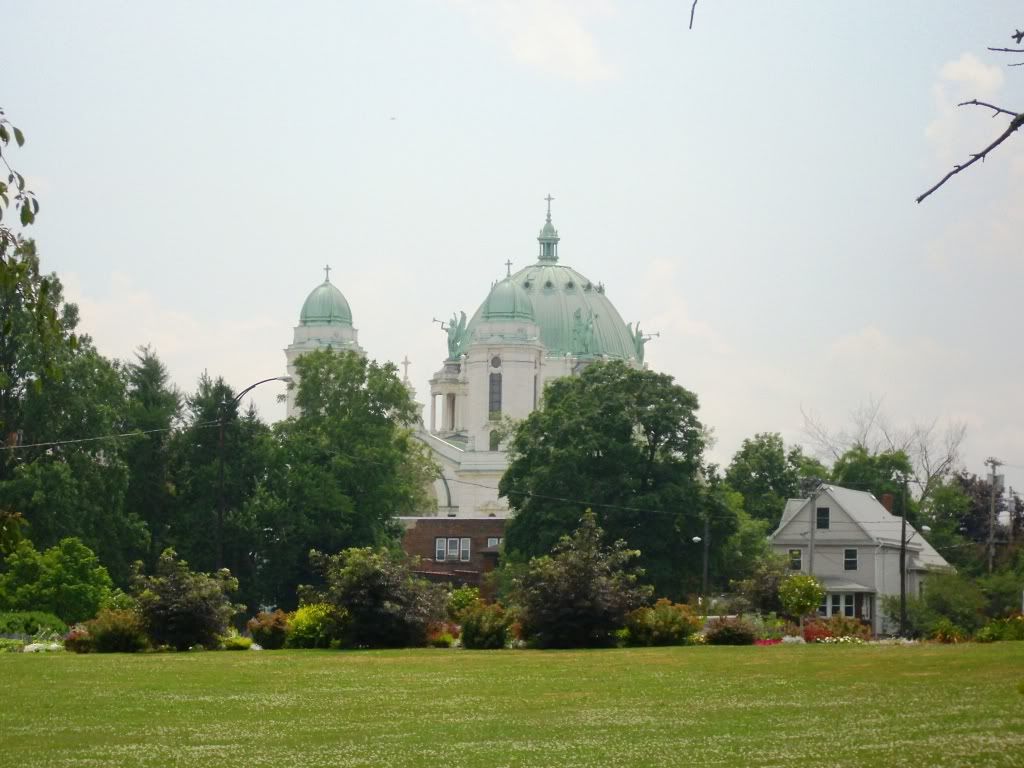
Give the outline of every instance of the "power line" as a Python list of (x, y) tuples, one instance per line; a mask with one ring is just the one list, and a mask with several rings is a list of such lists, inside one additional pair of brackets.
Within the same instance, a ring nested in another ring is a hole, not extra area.
[[(144, 430), (137, 430), (130, 432), (111, 434), (93, 437), (59, 440), (24, 444), (0, 446), (3, 450), (14, 451), (32, 448), (53, 447), (108, 440), (142, 436), (157, 433), (175, 431), (178, 427), (169, 427)], [(189, 425), (186, 429), (214, 427), (218, 425), (219, 421), (205, 422)]]

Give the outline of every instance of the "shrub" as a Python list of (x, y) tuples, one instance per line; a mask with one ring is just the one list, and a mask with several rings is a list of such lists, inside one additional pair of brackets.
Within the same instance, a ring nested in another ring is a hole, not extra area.
[(150, 636), (157, 645), (169, 645), (180, 651), (197, 645), (217, 647), (220, 635), (226, 634), (229, 618), (241, 608), (232, 604), (226, 595), (237, 589), (237, 582), (225, 568), (214, 575), (192, 572), (185, 561), (177, 559), (173, 549), (167, 549), (159, 557), (154, 576), (142, 575), (138, 563), (133, 578), (140, 612)]
[(41, 611), (12, 611), (0, 613), (0, 635), (20, 635), (30, 637), (44, 630), (52, 631), (62, 635), (68, 631), (66, 624), (54, 614)]
[(245, 651), (250, 649), (254, 641), (250, 638), (237, 635), (231, 635), (226, 637), (222, 638), (222, 645), (224, 650), (229, 651)]
[(455, 622), (461, 624), (464, 616), (467, 611), (473, 608), (480, 602), (479, 589), (476, 587), (466, 585), (453, 590), (448, 595), (446, 609), (448, 617)]
[(788, 614), (802, 623), (805, 616), (816, 610), (824, 598), (826, 593), (820, 582), (812, 576), (805, 574), (795, 573), (784, 580), (779, 588), (779, 597), (784, 609)]
[(976, 634), (975, 639), (981, 642), (1004, 641), (1024, 641), (1024, 614), (1019, 613), (1008, 618), (992, 620)]
[(26, 644), (23, 640), (0, 637), (0, 653), (22, 653)]
[(271, 612), (260, 612), (247, 622), (247, 628), (255, 642), (259, 644), (263, 649), (270, 650), (280, 649), (284, 646), (288, 632), (288, 614), (279, 608)]
[(61, 618), (62, 622), (73, 623), (93, 618), (114, 587), (108, 573), (94, 553), (77, 538), (64, 538), (57, 545), (42, 552), (37, 551), (28, 540), (22, 540), (6, 560), (6, 571), (0, 575), (0, 604), (12, 610), (49, 612)]
[(831, 629), (827, 623), (820, 619), (815, 619), (804, 624), (802, 632), (803, 639), (808, 643), (812, 643), (824, 639), (834, 637)]
[(451, 648), (456, 640), (450, 632), (442, 632), (434, 634), (429, 634), (428, 637), (427, 643), (429, 647), (440, 648)]
[(426, 645), (428, 626), (444, 618), (445, 596), (443, 588), (414, 576), (404, 553), (383, 549), (351, 548), (330, 557), (314, 551), (310, 556), (314, 568), (322, 573), (326, 582), (325, 590), (318, 593), (304, 588), (303, 595), (333, 606), (337, 613), (346, 617), (342, 638), (345, 645), (353, 647), (398, 647), (421, 646)]
[(592, 511), (587, 510), (573, 536), (563, 536), (550, 555), (532, 558), (514, 593), (521, 629), (527, 640), (540, 647), (594, 647), (614, 645), (616, 631), (625, 625), (626, 616), (649, 600), (651, 588), (639, 584), (639, 572), (630, 566), (640, 553), (627, 549), (621, 540), (610, 547), (602, 546), (603, 533)]
[(289, 648), (328, 648), (334, 640), (339, 638), (343, 624), (342, 617), (332, 605), (324, 603), (311, 603), (299, 607), (290, 618), (287, 625), (288, 629), (285, 646)]
[(92, 640), (95, 650), (101, 653), (111, 653), (116, 652), (129, 653), (141, 651), (148, 647), (148, 642), (145, 623), (137, 612), (129, 610), (109, 610), (105, 609), (93, 620), (86, 623), (85, 627)]
[(714, 645), (752, 645), (755, 640), (755, 630), (749, 623), (739, 619), (717, 619), (712, 621), (706, 635), (707, 644)]
[(96, 650), (94, 640), (87, 627), (82, 624), (75, 624), (69, 631), (64, 640), (64, 646), (66, 650), (76, 653), (89, 653)]
[(653, 607), (642, 607), (632, 612), (626, 617), (627, 639), (628, 644), (636, 646), (654, 646), (683, 645), (688, 641), (689, 637), (700, 629), (704, 622), (686, 605), (673, 603), (663, 597), (657, 601)]
[(464, 615), (462, 630), (462, 644), (466, 649), (483, 650), (504, 648), (509, 640), (512, 617), (497, 603), (490, 604), (478, 604)]
[(799, 634), (799, 628), (794, 624), (779, 617), (774, 613), (744, 617), (747, 622), (754, 628), (756, 637), (763, 640), (778, 640), (787, 635), (794, 635)]
[(944, 617), (939, 619), (932, 631), (931, 635), (931, 639), (944, 643), (958, 643), (967, 639), (967, 634), (964, 629), (953, 623), (950, 619)]
[(835, 614), (824, 622), (833, 637), (854, 637), (866, 640), (871, 638), (871, 627), (855, 617), (846, 617), (840, 614)]

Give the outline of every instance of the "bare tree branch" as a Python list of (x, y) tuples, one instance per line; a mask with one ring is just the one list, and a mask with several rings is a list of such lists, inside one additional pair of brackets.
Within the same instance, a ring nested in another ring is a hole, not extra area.
[(1020, 53), (1024, 53), (1024, 49), (1001, 48), (997, 47), (988, 47), (987, 50), (997, 52)]
[(986, 102), (982, 102), (976, 99), (960, 103), (956, 106), (962, 106), (975, 105), (989, 108), (994, 110), (993, 117), (998, 116), (1000, 114), (1005, 114), (1016, 118), (1017, 113), (991, 104)]
[(693, 0), (690, 16), (689, 27), (692, 30), (694, 18), (695, 10), (698, 0)]
[(969, 161), (961, 165), (957, 165), (936, 184), (925, 192), (916, 198), (916, 202), (920, 203), (949, 180), (953, 176), (964, 170), (980, 160), (984, 160), (989, 153), (1005, 141), (1011, 135), (1024, 125), (1024, 112), (1015, 116), (1006, 130), (994, 141), (979, 153), (972, 155)]

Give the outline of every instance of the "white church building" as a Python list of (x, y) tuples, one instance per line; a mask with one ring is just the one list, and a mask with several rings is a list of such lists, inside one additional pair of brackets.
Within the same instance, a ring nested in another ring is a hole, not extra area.
[[(462, 311), (441, 327), (447, 332), (447, 354), (440, 369), (431, 377), (429, 406), (418, 436), (429, 448), (441, 470), (435, 485), (439, 516), (461, 518), (506, 517), (509, 509), (495, 489), (508, 464), (499, 426), (506, 417), (517, 420), (527, 417), (537, 406), (547, 381), (578, 373), (593, 361), (614, 359), (643, 367), (644, 345), (651, 337), (625, 323), (607, 296), (605, 288), (559, 260), (559, 235), (552, 222), (549, 195), (546, 221), (538, 237), (536, 262), (496, 282), (469, 320)], [(306, 351), (326, 347), (363, 354), (347, 300), (328, 277), (305, 300), (292, 344), (285, 350), (289, 375), (296, 378), (295, 359)], [(294, 388), (288, 394), (287, 416), (295, 415)]]

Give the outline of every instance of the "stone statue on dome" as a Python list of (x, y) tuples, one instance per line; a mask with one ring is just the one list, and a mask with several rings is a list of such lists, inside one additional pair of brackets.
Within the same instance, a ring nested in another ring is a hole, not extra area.
[(467, 322), (466, 312), (461, 311), (458, 318), (453, 312), (452, 318), (448, 322), (447, 326), (442, 325), (442, 328), (447, 331), (449, 359), (454, 360), (458, 358), (466, 336)]

